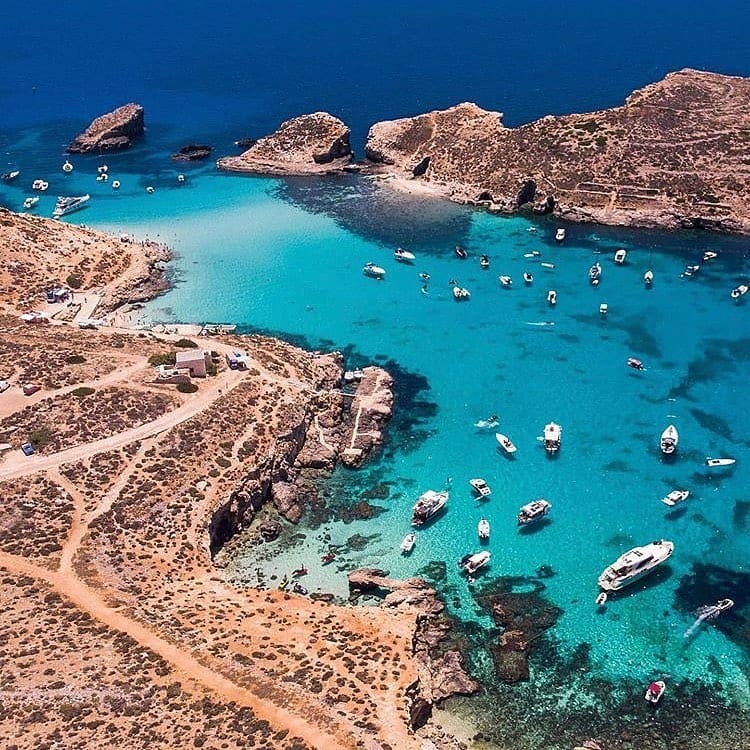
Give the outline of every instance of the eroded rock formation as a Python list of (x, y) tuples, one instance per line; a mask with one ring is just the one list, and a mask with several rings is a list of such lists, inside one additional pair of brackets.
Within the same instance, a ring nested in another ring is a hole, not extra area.
[(504, 127), (501, 113), (487, 111), (470, 102), (415, 117), (378, 123), (370, 129), (365, 154), (393, 175), (410, 179), (417, 175), (445, 196), (460, 202), (483, 203), (492, 209), (510, 213), (525, 205), (534, 206), (539, 213), (553, 211), (566, 219), (635, 226), (714, 228), (729, 231), (750, 232), (750, 163), (747, 159), (750, 128), (750, 79), (684, 69), (631, 94), (621, 107), (589, 113), (547, 117), (517, 128)]
[(319, 173), (340, 170), (351, 161), (350, 130), (341, 120), (325, 112), (317, 112), (287, 120), (272, 134), (258, 140), (239, 156), (227, 156), (218, 160), (217, 166), (223, 170), (249, 173), (290, 175)]
[(96, 153), (122, 150), (130, 147), (135, 140), (143, 136), (145, 131), (144, 122), (144, 109), (140, 104), (129, 103), (95, 119), (84, 132), (76, 137), (68, 147), (67, 152), (72, 153)]
[(203, 160), (209, 157), (213, 150), (213, 146), (202, 144), (189, 144), (182, 147), (176, 152), (172, 154), (171, 159), (178, 161), (196, 161)]

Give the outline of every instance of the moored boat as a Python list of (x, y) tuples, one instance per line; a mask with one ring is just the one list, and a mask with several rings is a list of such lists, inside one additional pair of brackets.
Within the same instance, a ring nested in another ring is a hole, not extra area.
[(400, 545), (400, 549), (403, 554), (409, 554), (413, 549), (415, 545), (416, 539), (416, 534), (413, 532), (411, 532), (405, 536)]
[(602, 271), (601, 266), (597, 261), (589, 268), (588, 275), (589, 279), (592, 285), (598, 285), (600, 280)]
[(648, 286), (652, 285), (654, 279), (654, 275), (652, 270), (648, 270), (644, 273), (643, 278), (644, 282), (646, 286)]
[(39, 196), (31, 196), (33, 197), (28, 197), (24, 200), (23, 207), (28, 210), (36, 206), (39, 202)]
[(480, 258), (480, 267), (484, 270), (485, 270), (489, 269), (490, 263), (489, 257), (486, 255), (482, 255)]
[(14, 170), (3, 173), (0, 178), (4, 181), (9, 182), (17, 178), (20, 174), (20, 170)]
[(72, 172), (74, 168), (72, 164), (68, 161), (66, 160), (62, 166), (62, 170), (67, 173), (71, 173)]
[(645, 700), (652, 704), (657, 704), (665, 691), (666, 686), (665, 681), (659, 680), (651, 683), (648, 687), (644, 696)]
[(41, 179), (37, 179), (33, 181), (32, 186), (32, 190), (43, 192), (47, 190), (50, 184), (46, 181)]
[(468, 289), (455, 285), (452, 289), (453, 298), (457, 301), (467, 301), (470, 299), (471, 295)]
[(533, 282), (533, 275), (529, 272), (524, 272), (523, 275), (523, 279), (526, 284), (532, 284)]
[(378, 266), (371, 262), (368, 262), (363, 268), (363, 273), (366, 275), (379, 280), (384, 278), (386, 272), (382, 267)]
[(714, 251), (708, 250), (703, 253), (702, 259), (705, 263), (714, 259), (718, 256), (718, 253)]
[(471, 576), (478, 570), (488, 564), (491, 556), (489, 551), (484, 550), (477, 553), (466, 554), (459, 562), (459, 566), (467, 575)]
[(736, 459), (730, 458), (715, 458), (707, 457), (705, 460), (705, 465), (708, 467), (726, 467), (734, 465), (736, 463)]
[(738, 299), (747, 293), (748, 289), (749, 289), (748, 285), (742, 284), (732, 289), (730, 295), (732, 299)]
[(399, 247), (394, 252), (394, 259), (401, 262), (406, 263), (413, 263), (415, 260), (415, 255), (411, 252), (403, 249)]
[(456, 256), (461, 259), (465, 259), (468, 257), (468, 253), (464, 247), (460, 246), (456, 246), (454, 251)]
[(90, 198), (89, 193), (81, 196), (59, 196), (52, 214), (53, 218), (59, 218), (66, 215), (84, 208)]
[(605, 315), (608, 313), (608, 303), (601, 303), (599, 307), (599, 310), (600, 314)]
[(633, 357), (629, 357), (627, 360), (627, 365), (633, 369), (640, 370), (640, 371), (645, 370), (645, 368), (641, 360), (637, 358)]
[(614, 257), (614, 261), (616, 264), (623, 265), (625, 262), (627, 252), (623, 247), (615, 251)]
[(478, 523), (477, 529), (479, 540), (485, 540), (489, 539), (490, 535), (490, 525), (488, 520), (483, 518)]
[(645, 576), (670, 557), (674, 548), (673, 542), (665, 540), (657, 540), (646, 545), (633, 548), (622, 555), (613, 563), (607, 567), (599, 577), (598, 584), (604, 591), (617, 591)]
[(552, 306), (556, 305), (557, 299), (557, 294), (556, 290), (549, 290), (547, 294), (547, 299), (548, 303)]
[(448, 490), (439, 492), (432, 490), (428, 490), (421, 495), (413, 508), (412, 526), (421, 526), (429, 519), (433, 517), (437, 514), (446, 506), (449, 496)]
[(690, 493), (688, 490), (672, 490), (661, 500), (663, 503), (671, 507), (672, 507), (683, 501), (687, 499)]
[(502, 275), (498, 277), (498, 279), (501, 285), (506, 288), (510, 288), (512, 285), (512, 278), (507, 275)]
[(493, 415), (485, 419), (481, 419), (474, 423), (474, 426), (479, 429), (490, 429), (496, 427), (499, 423), (499, 419), (497, 415)]
[(558, 228), (556, 231), (555, 236), (555, 241), (560, 242), (564, 241), (566, 234), (566, 230), (563, 228)]
[(561, 426), (553, 422), (549, 422), (544, 428), (543, 440), (545, 449), (548, 453), (553, 454), (559, 450), (561, 443), (561, 436), (562, 430)]
[(491, 494), (491, 489), (486, 481), (482, 478), (474, 478), (469, 480), (469, 483), (475, 491), (479, 497), (479, 499), (483, 499), (489, 497)]
[(682, 275), (687, 277), (691, 277), (697, 274), (700, 269), (700, 264), (692, 264), (688, 265)]
[(665, 455), (670, 455), (675, 453), (679, 442), (679, 435), (675, 425), (670, 425), (661, 433), (660, 444), (661, 452)]
[(551, 509), (551, 503), (544, 499), (538, 499), (526, 504), (521, 507), (517, 516), (518, 525), (525, 525), (535, 521), (539, 520), (548, 514)]
[(510, 439), (509, 437), (501, 433), (496, 433), (495, 436), (498, 443), (501, 448), (508, 454), (513, 454), (517, 451), (517, 447), (515, 445)]

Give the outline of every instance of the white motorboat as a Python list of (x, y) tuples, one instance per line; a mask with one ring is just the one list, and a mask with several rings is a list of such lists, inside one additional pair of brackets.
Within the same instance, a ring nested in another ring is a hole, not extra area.
[(678, 445), (679, 437), (678, 431), (674, 425), (670, 425), (661, 433), (660, 444), (661, 450), (664, 455), (670, 455), (675, 453)]
[(644, 273), (643, 278), (643, 280), (646, 286), (648, 286), (652, 285), (654, 279), (654, 275), (652, 270), (648, 270)]
[(553, 454), (559, 450), (561, 443), (561, 439), (562, 427), (553, 422), (549, 422), (544, 428), (543, 440), (545, 449), (548, 453)]
[(448, 502), (449, 494), (448, 490), (439, 492), (432, 490), (428, 490), (420, 496), (413, 508), (412, 526), (422, 526), (426, 521), (434, 516), (442, 510)]
[(627, 252), (624, 248), (620, 248), (615, 252), (614, 257), (614, 261), (616, 264), (623, 265), (625, 262)]
[(599, 307), (599, 310), (600, 314), (605, 315), (608, 313), (608, 304), (606, 303), (601, 303)]
[(589, 279), (592, 285), (598, 285), (600, 280), (602, 271), (601, 266), (597, 261), (589, 268), (588, 275)]
[(478, 523), (477, 529), (479, 540), (485, 540), (489, 539), (490, 535), (490, 525), (488, 520), (483, 518)]
[(551, 503), (544, 499), (538, 499), (526, 504), (521, 507), (517, 516), (518, 525), (524, 525), (539, 520), (548, 514), (551, 509)]
[(490, 265), (490, 261), (488, 256), (483, 254), (480, 258), (480, 267), (484, 270), (485, 270), (489, 269)]
[(557, 299), (557, 292), (554, 290), (549, 290), (547, 294), (547, 300), (549, 304), (553, 306), (556, 305)]
[(646, 370), (641, 360), (634, 357), (629, 357), (627, 360), (627, 365), (632, 368), (641, 371)]
[(523, 257), (528, 259), (541, 257), (541, 252), (539, 251), (532, 251), (524, 254)]
[(688, 490), (673, 490), (667, 494), (661, 501), (668, 506), (672, 507), (683, 501), (689, 497), (690, 493)]
[(403, 554), (409, 554), (413, 549), (415, 545), (416, 539), (416, 535), (413, 531), (405, 536), (400, 545), (400, 549)]
[(479, 499), (488, 498), (491, 494), (491, 489), (487, 483), (483, 478), (474, 478), (469, 480), (469, 483), (478, 495)]
[(512, 285), (512, 278), (507, 275), (502, 275), (497, 278), (503, 287), (510, 288)]
[(90, 198), (89, 193), (81, 196), (59, 196), (52, 214), (53, 218), (59, 218), (85, 207)]
[(464, 247), (460, 246), (455, 246), (455, 250), (454, 251), (456, 256), (461, 259), (465, 259), (468, 257), (468, 253)]
[(481, 568), (488, 564), (491, 556), (489, 551), (484, 550), (480, 552), (466, 555), (458, 562), (459, 566), (467, 575), (471, 576)]
[(558, 228), (556, 231), (555, 236), (555, 241), (560, 242), (564, 241), (566, 234), (566, 230), (563, 228)]
[(640, 579), (652, 571), (671, 556), (674, 548), (674, 543), (666, 540), (657, 540), (643, 546), (635, 547), (622, 555), (599, 576), (598, 583), (601, 588), (606, 591), (616, 591)]
[(74, 168), (73, 166), (70, 162), (66, 160), (62, 166), (62, 170), (66, 173), (70, 173), (72, 172)]
[(524, 272), (523, 275), (523, 279), (526, 284), (532, 284), (533, 282), (533, 275), (529, 272)]
[(666, 685), (664, 681), (661, 680), (650, 683), (644, 696), (645, 700), (652, 704), (658, 703), (666, 689)]
[(24, 200), (23, 205), (24, 209), (30, 210), (39, 203), (39, 196), (31, 196), (33, 197), (28, 197)]
[(102, 164), (97, 167), (97, 170), (98, 174), (108, 173), (108, 167), (106, 164)]
[(183, 174), (178, 174), (177, 177), (177, 181), (180, 185), (181, 184), (185, 183), (186, 179), (185, 175)]
[(386, 272), (382, 267), (378, 266), (371, 262), (368, 262), (363, 268), (363, 273), (366, 275), (379, 280), (384, 278)]
[(501, 433), (496, 433), (495, 436), (498, 443), (501, 448), (508, 454), (513, 454), (517, 451), (517, 447), (515, 445), (510, 439), (509, 437)]
[(122, 183), (118, 180), (114, 180), (112, 183), (112, 188), (116, 190), (120, 188), (121, 184)]
[(108, 181), (108, 174), (106, 173), (102, 173), (98, 175), (97, 174), (96, 180), (100, 182), (104, 182)]
[(468, 289), (455, 285), (452, 289), (453, 298), (457, 301), (467, 301), (470, 299), (471, 295)]
[(407, 263), (413, 263), (417, 257), (411, 252), (403, 249), (399, 247), (394, 252), (394, 259), (400, 262)]
[(700, 269), (700, 264), (692, 264), (688, 265), (682, 275), (687, 277), (691, 277), (697, 274)]
[(703, 253), (702, 259), (705, 263), (706, 262), (710, 261), (718, 257), (718, 253), (717, 252), (708, 250)]
[(730, 295), (732, 299), (738, 299), (747, 293), (749, 288), (748, 285), (742, 284), (732, 289)]
[(47, 190), (49, 186), (48, 182), (41, 179), (35, 179), (32, 184), (32, 190), (43, 192)]
[(20, 174), (20, 170), (14, 170), (7, 172), (3, 173), (0, 177), (3, 181), (9, 182), (17, 178)]
[(705, 460), (705, 465), (708, 467), (726, 467), (734, 465), (736, 463), (736, 459), (730, 458), (715, 458), (707, 457)]
[(541, 262), (540, 265), (542, 267), (551, 270), (555, 268), (554, 264), (550, 262)]

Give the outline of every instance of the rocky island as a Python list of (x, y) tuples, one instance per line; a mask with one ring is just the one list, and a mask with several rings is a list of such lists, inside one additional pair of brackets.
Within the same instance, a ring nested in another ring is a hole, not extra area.
[(395, 178), (417, 179), (451, 200), (482, 205), (509, 214), (529, 205), (540, 213), (552, 212), (564, 219), (607, 224), (671, 228), (691, 227), (750, 233), (750, 161), (746, 158), (750, 136), (750, 79), (684, 69), (631, 94), (623, 106), (589, 113), (547, 117), (517, 128), (504, 127), (502, 114), (467, 103), (441, 111), (376, 124), (369, 130), (365, 156)]
[(239, 156), (227, 156), (218, 160), (217, 165), (221, 170), (274, 175), (301, 175), (338, 171), (351, 162), (353, 156), (350, 144), (350, 130), (341, 120), (325, 112), (317, 112), (287, 120), (272, 134), (258, 140)]
[(123, 150), (129, 148), (135, 140), (141, 138), (145, 132), (144, 121), (144, 109), (140, 104), (129, 103), (96, 118), (85, 131), (76, 137), (67, 148), (68, 153), (99, 153)]

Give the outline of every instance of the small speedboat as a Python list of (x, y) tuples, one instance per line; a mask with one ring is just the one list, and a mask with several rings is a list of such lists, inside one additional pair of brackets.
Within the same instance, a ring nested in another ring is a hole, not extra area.
[(14, 170), (3, 173), (0, 177), (4, 182), (9, 182), (17, 178), (20, 174), (20, 170)]
[(70, 173), (74, 170), (73, 164), (66, 160), (62, 166), (62, 170), (66, 173)]
[(641, 371), (646, 370), (641, 360), (634, 357), (629, 357), (627, 360), (627, 365), (633, 369)]
[(508, 454), (514, 454), (517, 450), (517, 448), (508, 436), (500, 433), (496, 433), (495, 436), (498, 443), (501, 448)]
[(549, 304), (553, 306), (556, 305), (557, 299), (557, 292), (554, 290), (549, 290), (547, 296), (547, 300)]
[(528, 272), (524, 272), (523, 275), (523, 279), (526, 284), (532, 284), (533, 282), (533, 276), (532, 274)]
[(97, 167), (97, 170), (98, 174), (104, 174), (108, 172), (108, 167), (106, 164), (102, 164)]
[(368, 262), (363, 268), (363, 273), (368, 276), (380, 280), (384, 278), (386, 272), (382, 267), (378, 266), (371, 262)]
[(703, 253), (702, 259), (705, 263), (706, 262), (710, 261), (718, 257), (718, 253), (717, 252), (708, 250)]
[(698, 273), (700, 269), (700, 264), (692, 264), (688, 265), (682, 275), (682, 276), (691, 277)]
[(551, 422), (544, 426), (543, 440), (545, 449), (549, 454), (554, 454), (559, 450), (561, 443), (561, 436), (562, 430), (561, 426), (553, 422)]
[(748, 285), (742, 284), (732, 289), (730, 295), (732, 299), (738, 299), (747, 293), (749, 288)]
[(106, 173), (102, 173), (98, 175), (97, 174), (96, 181), (103, 182), (109, 181), (108, 180), (108, 174)]
[(555, 268), (554, 264), (550, 262), (541, 262), (540, 265), (542, 267), (551, 270)]
[(486, 255), (482, 255), (480, 258), (480, 267), (484, 270), (485, 270), (489, 269), (490, 263), (489, 257)]
[(599, 310), (600, 314), (605, 315), (608, 313), (608, 304), (606, 303), (601, 303), (599, 307)]
[(614, 257), (614, 261), (616, 264), (623, 265), (625, 262), (627, 252), (624, 248), (620, 248), (615, 252)]
[(564, 241), (566, 234), (566, 230), (563, 228), (558, 228), (556, 231), (555, 236), (555, 241), (560, 242)]
[(541, 257), (541, 252), (539, 251), (532, 251), (524, 254), (523, 257), (528, 259)]
[(653, 271), (648, 270), (644, 273), (643, 278), (644, 284), (647, 286), (651, 286), (653, 282), (654, 278)]
[(652, 704), (658, 703), (666, 689), (666, 685), (664, 681), (659, 680), (651, 683), (648, 687), (644, 696), (645, 700)]
[(600, 280), (602, 271), (601, 266), (597, 261), (589, 268), (588, 275), (589, 279), (592, 285), (598, 285)]
[(478, 523), (477, 530), (479, 539), (484, 540), (489, 539), (490, 535), (490, 525), (488, 520), (483, 518)]
[(468, 257), (468, 253), (464, 247), (460, 246), (456, 246), (454, 251), (456, 256), (461, 259), (465, 259)]
[(540, 519), (547, 515), (551, 509), (551, 503), (544, 499), (538, 499), (522, 506), (519, 511), (517, 519), (519, 525), (524, 525)]
[(43, 192), (47, 190), (49, 186), (48, 182), (41, 179), (35, 179), (32, 184), (32, 190)]
[(453, 298), (457, 301), (467, 301), (470, 299), (471, 295), (468, 289), (455, 285), (452, 289)]
[(33, 197), (28, 197), (24, 200), (23, 205), (24, 209), (30, 210), (39, 203), (39, 196), (31, 196)]
[(405, 536), (400, 545), (400, 549), (403, 554), (409, 554), (413, 549), (415, 545), (416, 539), (416, 535), (413, 531)]
[(430, 281), (431, 277), (429, 273), (421, 272), (418, 275), (421, 280), (426, 283)]
[(415, 255), (409, 251), (403, 249), (399, 247), (394, 252), (394, 259), (400, 262), (407, 263), (413, 263), (415, 260)]
[(675, 453), (678, 445), (679, 437), (678, 431), (674, 425), (670, 425), (661, 433), (660, 444), (661, 452), (665, 455), (671, 455)]
[(309, 593), (308, 589), (299, 583), (295, 581), (292, 586), (292, 591), (297, 594), (302, 595), (306, 595)]
[(499, 423), (499, 418), (495, 415), (493, 415), (488, 418), (479, 420), (473, 424), (477, 429), (490, 429), (496, 427)]
[(466, 555), (459, 561), (458, 565), (467, 575), (471, 576), (478, 570), (488, 564), (491, 556), (489, 551), (484, 550), (480, 552)]
[(186, 179), (184, 174), (178, 174), (177, 177), (177, 182), (181, 184), (184, 183), (185, 183)]
[(705, 460), (705, 465), (708, 467), (726, 467), (734, 465), (736, 463), (736, 459), (730, 458), (715, 458), (707, 457)]
[(674, 506), (688, 498), (690, 493), (688, 490), (673, 490), (667, 494), (661, 501), (665, 504), (671, 507)]
[(120, 188), (121, 184), (119, 180), (114, 180), (112, 183), (112, 188), (116, 190)]
[(498, 277), (500, 283), (503, 287), (510, 288), (512, 285), (512, 280), (510, 276), (506, 275), (502, 275)]
[(491, 494), (491, 488), (483, 478), (474, 478), (469, 480), (469, 483), (478, 495), (479, 499), (483, 499), (489, 497)]

